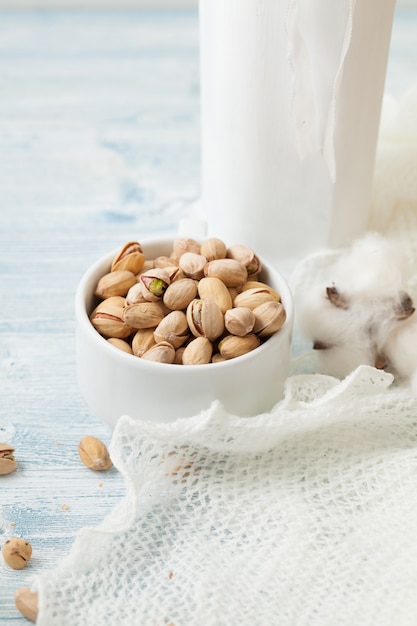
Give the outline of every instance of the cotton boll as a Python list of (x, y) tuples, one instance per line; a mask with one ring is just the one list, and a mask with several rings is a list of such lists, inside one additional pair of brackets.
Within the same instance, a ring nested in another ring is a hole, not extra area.
[(334, 344), (339, 342), (342, 338), (344, 333), (343, 329), (347, 321), (351, 323), (349, 314), (345, 311), (334, 307), (328, 299), (326, 293), (326, 284), (314, 287), (296, 298), (296, 308), (298, 315), (298, 321), (300, 329), (305, 336), (311, 339), (312, 342), (319, 341), (325, 344)]
[[(405, 288), (404, 270), (406, 263), (399, 245), (377, 233), (370, 233), (333, 257), (323, 257), (330, 262), (321, 267), (320, 274), (316, 279), (313, 268), (321, 265), (313, 258), (313, 266), (307, 274), (311, 282), (298, 281), (302, 288), (295, 292), (296, 320), (301, 332), (310, 339), (315, 349), (322, 373), (326, 373), (338, 377), (345, 376), (358, 366), (364, 364), (385, 367), (387, 357), (395, 370), (399, 348), (395, 346), (397, 340), (394, 333), (407, 327), (414, 311), (413, 302)], [(408, 345), (409, 356), (404, 367), (411, 376), (411, 370), (417, 369), (417, 362), (412, 355), (412, 347)], [(387, 340), (392, 337), (391, 344)]]
[(370, 342), (363, 337), (354, 341), (350, 341), (347, 343), (342, 343), (329, 348), (318, 351), (318, 356), (321, 373), (333, 376), (339, 378), (345, 377), (360, 365), (364, 364), (374, 366), (376, 357), (375, 351)]
[(398, 324), (396, 328), (389, 334), (382, 348), (384, 354), (387, 358), (391, 367), (398, 376), (404, 379), (411, 379), (417, 370), (417, 319), (411, 318), (409, 320)]
[(368, 301), (373, 301), (381, 296), (394, 295), (403, 288), (403, 273), (405, 266), (405, 259), (400, 248), (393, 242), (376, 233), (371, 233), (353, 243), (352, 247), (341, 256), (334, 268), (334, 280), (340, 290), (347, 293), (352, 297), (360, 297)]

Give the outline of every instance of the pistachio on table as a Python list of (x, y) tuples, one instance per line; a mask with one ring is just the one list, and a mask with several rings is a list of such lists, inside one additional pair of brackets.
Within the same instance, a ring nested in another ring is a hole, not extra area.
[(5, 475), (9, 474), (15, 470), (17, 466), (16, 461), (14, 457), (14, 448), (8, 444), (0, 441), (0, 475)]
[(107, 448), (101, 440), (93, 436), (84, 436), (78, 444), (78, 451), (81, 461), (90, 469), (98, 471), (108, 470), (112, 465), (112, 463)]
[(14, 537), (6, 540), (2, 548), (2, 552), (4, 560), (11, 568), (18, 570), (24, 569), (27, 565), (32, 555), (32, 548), (30, 543), (20, 538)]
[(278, 292), (260, 279), (261, 261), (249, 246), (236, 244), (228, 248), (222, 240), (211, 236), (202, 243), (190, 238), (175, 239), (170, 253), (154, 258), (146, 259), (139, 242), (127, 242), (116, 256), (108, 272), (98, 282), (94, 295), (101, 300), (90, 315), (91, 323), (109, 344), (135, 357), (165, 363), (193, 365), (219, 362), (239, 356), (254, 349), (283, 326), (286, 318), (286, 312)]
[(24, 587), (15, 591), (14, 596), (15, 606), (24, 617), (32, 622), (36, 622), (38, 614), (38, 594), (34, 592), (28, 587)]

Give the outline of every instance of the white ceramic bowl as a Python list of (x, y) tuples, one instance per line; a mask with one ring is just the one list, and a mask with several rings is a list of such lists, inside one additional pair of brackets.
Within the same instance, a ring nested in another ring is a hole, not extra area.
[[(113, 427), (121, 415), (125, 415), (155, 422), (167, 422), (197, 414), (210, 406), (213, 401), (219, 400), (228, 412), (240, 416), (252, 416), (269, 410), (283, 397), (283, 386), (289, 370), (293, 321), (293, 300), (289, 288), (278, 272), (264, 266), (261, 279), (280, 293), (287, 317), (282, 328), (256, 349), (242, 356), (221, 363), (190, 366), (156, 363), (130, 355), (109, 344), (92, 326), (89, 316), (96, 302), (94, 291), (99, 278), (109, 271), (110, 265), (119, 250), (113, 250), (91, 266), (80, 281), (77, 291), (75, 303), (77, 358), (77, 372), (80, 390), (88, 405), (95, 414)], [(147, 258), (169, 254), (172, 249), (173, 238), (140, 243)]]

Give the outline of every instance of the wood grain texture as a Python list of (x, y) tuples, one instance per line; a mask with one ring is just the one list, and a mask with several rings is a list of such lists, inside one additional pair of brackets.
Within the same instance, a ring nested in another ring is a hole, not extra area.
[[(154, 234), (175, 233), (180, 219), (188, 215), (189, 205), (200, 193), (200, 147), (198, 29), (197, 12), (139, 11), (1, 12), (0, 16), (0, 439), (15, 445), (18, 471), (0, 480), (0, 542), (13, 535), (24, 537), (33, 544), (33, 558), (24, 571), (12, 571), (0, 560), (0, 624), (27, 624), (14, 607), (13, 590), (26, 585), (31, 575), (57, 565), (68, 552), (79, 528), (98, 524), (124, 495), (124, 481), (115, 469), (98, 475), (84, 467), (78, 459), (77, 443), (84, 434), (94, 434), (109, 443), (111, 431), (88, 409), (79, 393), (76, 381), (73, 300), (79, 278), (95, 259), (133, 237), (140, 239)], [(393, 39), (393, 71), (389, 70), (388, 85), (394, 93), (402, 90), (417, 73), (415, 42), (417, 19), (413, 13), (400, 13), (396, 21)]]

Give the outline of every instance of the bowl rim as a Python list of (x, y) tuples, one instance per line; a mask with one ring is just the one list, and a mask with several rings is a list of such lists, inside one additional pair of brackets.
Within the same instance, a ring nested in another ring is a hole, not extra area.
[[(85, 302), (87, 297), (94, 294), (87, 293), (88, 285), (99, 269), (106, 265), (110, 266), (112, 260), (120, 250), (122, 246), (118, 246), (100, 257), (89, 266), (82, 276), (77, 286), (75, 296), (75, 320), (93, 340), (98, 341), (98, 346), (108, 351), (109, 355), (127, 365), (138, 368), (148, 367), (157, 371), (161, 368), (165, 370), (173, 368), (177, 364), (163, 363), (142, 359), (117, 348), (110, 344), (94, 327), (90, 321)], [(280, 290), (281, 300), (285, 300), (286, 319), (281, 329), (269, 337), (254, 350), (234, 358), (214, 363), (200, 364), (175, 367), (175, 372), (183, 372), (185, 376), (192, 371), (205, 372), (220, 369), (227, 369), (255, 358), (262, 358), (262, 353), (272, 347), (271, 343), (280, 343), (283, 334), (289, 332), (291, 337), (294, 315), (294, 301), (289, 285), (279, 272), (261, 257), (262, 267), (276, 278), (286, 296)], [(140, 243), (145, 249), (148, 245), (157, 246), (168, 243), (180, 237), (167, 236), (153, 239), (142, 239)]]

